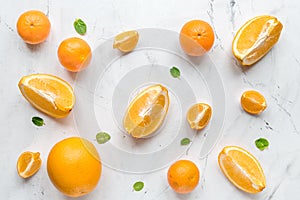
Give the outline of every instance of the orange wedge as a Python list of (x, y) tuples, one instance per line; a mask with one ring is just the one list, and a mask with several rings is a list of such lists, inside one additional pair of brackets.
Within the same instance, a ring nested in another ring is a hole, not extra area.
[(35, 74), (22, 77), (18, 85), (20, 90), (22, 94), (34, 107), (43, 112), (53, 117), (57, 118), (61, 118), (65, 117), (69, 114), (72, 109), (75, 102), (75, 98), (73, 90), (71, 86), (65, 81), (55, 76), (46, 74)]
[(117, 48), (118, 49), (122, 52), (126, 53), (131, 51), (135, 48), (137, 44), (139, 39), (139, 35), (137, 31), (133, 30), (131, 31), (127, 31), (119, 34), (115, 37), (114, 41), (113, 48)]
[(165, 118), (168, 111), (169, 104), (169, 100), (168, 91), (165, 87), (159, 84), (157, 84), (148, 87), (140, 92), (131, 102), (126, 112), (123, 123), (125, 130), (131, 135), (136, 138), (140, 138), (148, 136), (157, 130), (161, 125)]
[(246, 192), (251, 193), (257, 193), (262, 191), (266, 186), (266, 182), (264, 174), (262, 169), (259, 163), (256, 158), (247, 151), (240, 147), (234, 146), (226, 146), (219, 154), (218, 159), (219, 165), (222, 171), (227, 178), (238, 188)]
[(189, 123), (191, 128), (193, 129), (200, 130), (207, 126), (211, 118), (212, 114), (212, 110), (210, 106), (208, 104), (204, 103), (199, 103), (194, 105), (188, 110), (186, 118)]
[(275, 45), (279, 38), (283, 27), (280, 21), (278, 21), (276, 17), (265, 15), (261, 15), (263, 16), (258, 16), (252, 19), (247, 22), (240, 28), (236, 34), (232, 43), (232, 49), (233, 53), (236, 58), (241, 64), (245, 66), (249, 66), (255, 63), (259, 60)]
[(23, 153), (19, 156), (17, 163), (17, 170), (20, 177), (25, 178), (31, 177), (33, 175), (40, 169), (42, 162), (40, 158), (40, 153), (38, 152), (32, 152), (28, 151)]
[(241, 97), (241, 105), (243, 109), (247, 112), (251, 114), (259, 114), (265, 110), (267, 106), (266, 101), (263, 95), (258, 92), (253, 90), (249, 90), (244, 92)]

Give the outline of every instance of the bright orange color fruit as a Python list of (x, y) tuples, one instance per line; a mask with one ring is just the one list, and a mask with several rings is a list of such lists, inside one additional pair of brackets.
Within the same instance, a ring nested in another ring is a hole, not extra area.
[(127, 132), (131, 135), (136, 138), (140, 138), (148, 136), (156, 131), (160, 127), (164, 120), (167, 114), (169, 105), (169, 101), (168, 90), (163, 86), (159, 84), (155, 84), (157, 85), (152, 85), (146, 88), (139, 93), (131, 102), (127, 109), (123, 122), (124, 127)]
[(232, 43), (232, 49), (233, 53), (236, 58), (241, 64), (245, 66), (249, 66), (255, 63), (261, 59), (277, 42), (280, 36), (283, 26), (280, 21), (278, 21), (276, 17), (271, 16), (267, 15), (261, 15), (263, 16), (258, 16), (248, 21), (240, 28), (236, 34)]
[(197, 103), (199, 104), (195, 104), (188, 110), (186, 118), (189, 123), (191, 128), (193, 129), (200, 130), (207, 126), (211, 118), (212, 114), (212, 111), (211, 106), (205, 103)]
[(17, 163), (17, 170), (20, 177), (25, 178), (31, 177), (33, 175), (40, 169), (42, 162), (42, 161), (40, 158), (40, 153), (38, 152), (34, 152), (26, 151), (19, 156)]
[(63, 80), (58, 77), (48, 74), (34, 74), (22, 77), (18, 85), (21, 92), (24, 97), (36, 108), (52, 117), (58, 118), (62, 118), (67, 116), (71, 111), (75, 102), (75, 96), (72, 88), (67, 82)]
[(91, 60), (92, 56), (91, 48), (90, 47), (87, 42), (82, 39), (75, 37), (71, 37), (73, 38), (64, 39), (59, 46), (57, 54), (60, 62), (65, 68), (66, 69), (72, 72), (78, 72), (86, 68), (89, 64)]
[(54, 145), (51, 150), (48, 156), (47, 165), (47, 169), (48, 175), (51, 181), (57, 189), (65, 195), (73, 197), (77, 197), (85, 195), (89, 193), (96, 187), (101, 176), (102, 166), (99, 155), (96, 149), (92, 143), (85, 139), (77, 137), (70, 137), (59, 142)]
[(265, 176), (261, 167), (261, 166), (255, 157), (243, 148), (235, 146), (226, 146), (219, 154), (218, 159), (219, 165), (222, 171), (229, 181), (233, 184), (238, 188), (246, 192), (251, 193), (257, 193), (262, 191), (266, 187), (266, 183)]
[(241, 97), (241, 105), (243, 109), (247, 112), (251, 114), (259, 114), (265, 110), (267, 106), (266, 101), (263, 95), (258, 92), (253, 90), (249, 90), (244, 92)]
[(212, 47), (214, 42), (214, 32), (212, 28), (207, 22), (200, 20), (192, 20), (188, 22), (187, 22), (182, 28), (180, 32), (180, 44), (185, 53), (191, 56), (200, 56), (204, 54), (209, 51)]
[(168, 182), (169, 184), (175, 192), (183, 194), (189, 193), (193, 191), (195, 189), (199, 182), (200, 177), (200, 173), (198, 168), (192, 161), (186, 160), (179, 160), (171, 165), (168, 171), (167, 178), (168, 178)]
[(48, 18), (43, 12), (35, 10), (31, 10), (24, 13), (18, 18), (17, 25), (17, 29), (18, 33), (20, 36), (26, 43), (31, 44), (38, 44), (46, 40), (50, 32), (51, 25), (49, 20)]

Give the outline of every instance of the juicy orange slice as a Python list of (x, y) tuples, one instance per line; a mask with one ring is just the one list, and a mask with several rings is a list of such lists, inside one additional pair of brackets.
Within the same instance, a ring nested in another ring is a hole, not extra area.
[(165, 87), (159, 84), (157, 84), (148, 87), (139, 93), (131, 102), (127, 109), (123, 123), (125, 130), (135, 138), (140, 138), (145, 137), (151, 134), (157, 130), (161, 125), (165, 118), (168, 111), (169, 104), (169, 100), (168, 91)]
[(208, 104), (204, 103), (199, 103), (194, 105), (188, 110), (186, 118), (189, 123), (191, 128), (193, 129), (200, 130), (207, 126), (211, 118), (212, 114), (212, 110), (210, 106)]
[(266, 101), (263, 95), (258, 92), (253, 90), (249, 90), (244, 92), (241, 97), (241, 105), (243, 109), (247, 112), (251, 114), (258, 114), (262, 112), (266, 109), (267, 106)]
[(23, 153), (19, 156), (17, 163), (17, 170), (20, 177), (25, 178), (31, 177), (33, 175), (40, 169), (42, 162), (40, 158), (40, 153), (38, 152), (32, 152), (28, 151)]
[(138, 42), (139, 38), (139, 35), (137, 31), (133, 30), (132, 31), (128, 31), (121, 33), (116, 36), (114, 41), (113, 48), (116, 48), (125, 53), (132, 51), (136, 46)]
[(273, 16), (264, 15), (262, 16), (258, 16), (252, 19), (247, 22), (239, 29), (234, 38), (232, 45), (232, 50), (235, 57), (239, 60), (241, 64), (245, 66), (249, 66), (253, 64), (259, 60), (275, 45), (279, 38), (283, 27), (280, 21), (279, 21)]
[(266, 186), (266, 182), (264, 174), (262, 169), (259, 163), (256, 158), (247, 151), (240, 147), (234, 146), (226, 146), (219, 154), (218, 159), (219, 165), (222, 171), (227, 178), (238, 188), (246, 192), (251, 193), (257, 193), (262, 191)]
[(72, 109), (75, 102), (75, 98), (74, 93), (72, 87), (68, 83), (61, 79), (55, 76), (46, 74), (35, 74), (22, 77), (18, 85), (20, 90), (22, 94), (34, 107), (43, 112), (53, 117), (58, 118), (66, 117)]

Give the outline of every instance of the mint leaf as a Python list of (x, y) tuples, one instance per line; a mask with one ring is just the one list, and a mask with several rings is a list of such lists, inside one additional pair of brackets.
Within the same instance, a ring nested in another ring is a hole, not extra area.
[(144, 183), (140, 181), (136, 182), (133, 186), (133, 189), (136, 191), (141, 191), (143, 189), (144, 185)]
[(85, 22), (80, 19), (76, 19), (74, 22), (74, 27), (77, 33), (81, 35), (84, 35), (86, 33), (87, 27), (85, 23)]
[(189, 138), (183, 138), (181, 141), (181, 145), (187, 145), (191, 143), (189, 142), (191, 142)]
[(262, 151), (268, 147), (269, 145), (269, 143), (267, 139), (263, 138), (260, 138), (256, 140), (255, 143), (256, 147)]
[(179, 78), (180, 76), (180, 70), (174, 66), (170, 69), (170, 74), (175, 78)]
[(43, 126), (44, 124), (44, 120), (42, 118), (38, 117), (32, 117), (32, 121), (34, 125), (35, 124), (37, 126)]
[(107, 142), (111, 139), (111, 137), (108, 133), (104, 132), (100, 132), (96, 135), (96, 139), (98, 143), (99, 144), (103, 144)]

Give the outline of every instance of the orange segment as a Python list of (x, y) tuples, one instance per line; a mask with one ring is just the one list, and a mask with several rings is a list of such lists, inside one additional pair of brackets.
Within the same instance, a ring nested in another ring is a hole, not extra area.
[(139, 35), (137, 31), (133, 30), (131, 31), (127, 31), (119, 34), (115, 37), (114, 41), (113, 48), (116, 48), (125, 53), (132, 51), (136, 46), (138, 42), (139, 38)]
[(251, 114), (258, 114), (262, 112), (266, 109), (267, 106), (266, 101), (263, 95), (258, 92), (253, 90), (249, 90), (244, 92), (241, 97), (241, 105), (243, 109), (247, 112)]
[(40, 153), (38, 152), (30, 152), (29, 151), (22, 153), (19, 157), (17, 163), (17, 170), (20, 177), (25, 178), (31, 177), (33, 175), (40, 169), (42, 162), (40, 158)]
[(194, 105), (188, 110), (186, 118), (189, 123), (191, 128), (193, 129), (200, 130), (207, 126), (210, 120), (212, 115), (212, 111), (211, 107), (207, 104), (203, 103), (199, 103)]
[(258, 16), (252, 19), (247, 22), (239, 29), (234, 38), (232, 45), (232, 50), (235, 57), (240, 61), (242, 65), (248, 66), (253, 64), (259, 60), (275, 45), (278, 40), (280, 36), (281, 31), (283, 27), (280, 21), (279, 21), (273, 16), (264, 15), (262, 16)]
[(259, 163), (255, 157), (245, 150), (240, 147), (234, 146), (226, 146), (219, 154), (218, 159), (219, 165), (222, 171), (227, 178), (238, 188), (246, 192), (251, 193), (257, 193), (262, 191), (266, 186), (266, 182), (264, 174), (262, 169)]
[(139, 93), (131, 102), (126, 112), (125, 117), (123, 122), (125, 130), (134, 137), (139, 138), (147, 136), (151, 134), (157, 130), (161, 125), (166, 116), (168, 109), (169, 105), (169, 101), (168, 90), (163, 86), (159, 84), (153, 85), (148, 87)]
[(74, 93), (72, 87), (68, 83), (61, 79), (55, 76), (46, 74), (34, 74), (32, 75), (24, 76), (20, 81), (18, 86), (22, 94), (34, 107), (43, 112), (53, 117), (58, 118), (66, 117), (72, 109), (75, 102), (75, 98)]

